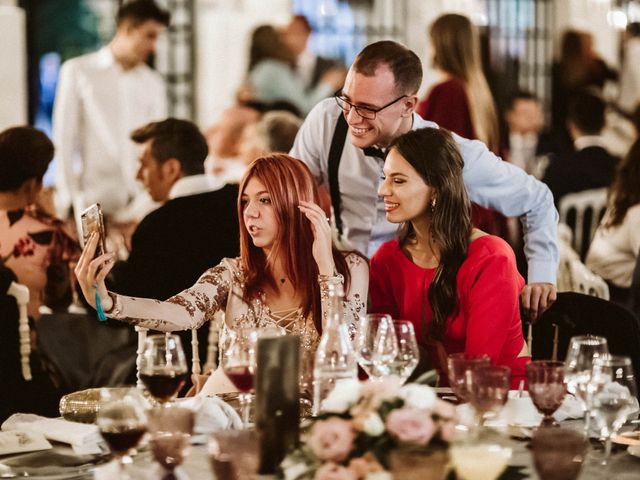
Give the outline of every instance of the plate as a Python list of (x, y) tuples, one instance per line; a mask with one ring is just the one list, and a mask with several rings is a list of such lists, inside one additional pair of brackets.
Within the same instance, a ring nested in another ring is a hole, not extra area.
[(36, 480), (41, 479), (49, 480), (78, 478), (91, 473), (97, 466), (109, 462), (111, 456), (103, 455), (75, 455), (71, 453), (64, 453), (53, 450), (49, 450), (10, 457), (0, 461), (0, 479), (9, 478), (28, 478)]
[(640, 431), (636, 430), (637, 431), (632, 431), (619, 434), (612, 438), (612, 442), (617, 444), (624, 445), (630, 445), (628, 446), (636, 445), (640, 445)]

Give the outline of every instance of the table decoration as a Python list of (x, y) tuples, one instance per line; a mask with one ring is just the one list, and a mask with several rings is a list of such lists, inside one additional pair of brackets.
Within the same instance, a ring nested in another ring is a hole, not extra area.
[[(448, 442), (453, 438), (455, 430), (455, 408), (450, 404), (437, 398), (434, 389), (428, 386), (413, 383), (402, 386), (402, 379), (393, 376), (379, 380), (363, 382), (349, 379), (340, 381), (322, 404), (323, 414), (314, 419), (303, 436), (301, 446), (287, 456), (281, 464), (281, 476), (287, 480), (372, 479), (403, 478), (393, 471), (390, 459), (405, 454), (413, 458), (420, 455), (428, 456), (438, 451), (445, 452), (436, 460), (446, 466)], [(446, 469), (439, 469), (439, 477), (427, 476), (425, 467), (432, 467), (431, 463), (415, 462), (415, 474), (421, 473), (420, 479), (445, 479)]]

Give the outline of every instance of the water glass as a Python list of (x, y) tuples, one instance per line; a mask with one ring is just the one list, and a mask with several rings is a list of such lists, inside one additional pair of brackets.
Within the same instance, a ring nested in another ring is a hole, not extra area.
[(585, 414), (585, 434), (589, 434), (592, 402), (593, 396), (598, 390), (602, 388), (602, 383), (592, 377), (594, 361), (595, 360), (609, 354), (607, 340), (603, 337), (588, 335), (571, 337), (565, 364), (565, 380), (568, 391), (581, 401)]
[(506, 468), (512, 455), (512, 449), (496, 443), (477, 443), (468, 441), (452, 445), (450, 451), (451, 463), (456, 472), (456, 476), (461, 480), (496, 480)]
[(541, 360), (536, 360), (527, 364), (526, 369), (529, 393), (532, 401), (540, 413), (544, 415), (541, 426), (558, 426), (557, 422), (553, 419), (553, 414), (561, 405), (566, 395), (566, 387), (564, 381), (564, 363), (555, 361)]
[(172, 406), (167, 408), (154, 408), (147, 412), (148, 423), (147, 427), (150, 435), (150, 445), (154, 458), (165, 470), (170, 475), (183, 461), (188, 452), (191, 436), (195, 423), (195, 413), (189, 409)]
[(541, 480), (575, 480), (579, 476), (586, 454), (588, 443), (584, 433), (564, 428), (551, 428), (541, 427), (534, 433), (531, 444), (533, 455), (533, 461), (536, 472)]
[(626, 421), (629, 414), (636, 412), (638, 407), (636, 384), (631, 361), (629, 357), (610, 355), (598, 359), (594, 362), (593, 377), (602, 388), (594, 393), (591, 413), (600, 434), (606, 438), (605, 453), (602, 463), (606, 465), (610, 457), (613, 437)]
[(409, 320), (394, 320), (393, 324), (397, 346), (397, 354), (390, 362), (386, 364), (385, 372), (390, 375), (394, 375), (400, 378), (403, 383), (407, 381), (419, 363), (420, 355), (417, 341), (413, 325)]
[(168, 405), (176, 396), (186, 381), (188, 372), (186, 359), (179, 336), (171, 334), (150, 335), (145, 340), (140, 367), (140, 378), (150, 395), (161, 405)]
[(375, 379), (384, 376), (384, 372), (379, 371), (376, 365), (392, 360), (397, 352), (394, 348), (395, 344), (395, 333), (393, 327), (393, 322), (390, 316), (386, 314), (368, 314), (365, 316), (361, 317), (353, 344), (357, 362), (371, 379)]
[(208, 452), (213, 472), (216, 478), (234, 480), (257, 478), (260, 462), (260, 447), (258, 433), (254, 430), (221, 430), (212, 435), (208, 443)]
[(460, 403), (464, 403), (469, 401), (471, 394), (471, 374), (472, 370), (480, 366), (490, 366), (490, 358), (486, 355), (477, 357), (471, 356), (461, 351), (461, 353), (454, 353), (449, 355), (447, 361), (449, 385)]

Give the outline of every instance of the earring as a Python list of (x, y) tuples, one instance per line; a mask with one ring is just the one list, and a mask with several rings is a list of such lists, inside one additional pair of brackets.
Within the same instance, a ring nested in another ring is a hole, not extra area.
[(434, 197), (431, 202), (431, 210), (434, 211), (436, 206), (436, 198)]

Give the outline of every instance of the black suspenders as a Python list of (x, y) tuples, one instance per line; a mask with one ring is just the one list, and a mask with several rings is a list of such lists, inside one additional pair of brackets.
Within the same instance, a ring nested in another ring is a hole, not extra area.
[(340, 238), (343, 233), (343, 225), (341, 217), (341, 201), (338, 176), (339, 166), (345, 142), (348, 129), (348, 125), (344, 117), (341, 113), (338, 117), (331, 143), (328, 159), (328, 173), (329, 189), (336, 227)]

